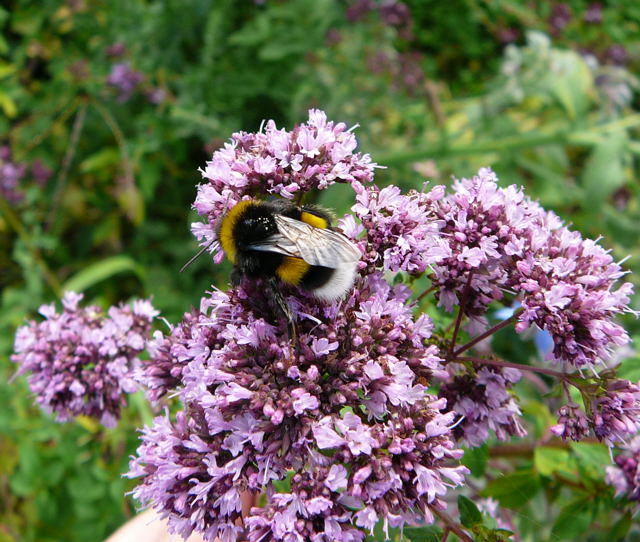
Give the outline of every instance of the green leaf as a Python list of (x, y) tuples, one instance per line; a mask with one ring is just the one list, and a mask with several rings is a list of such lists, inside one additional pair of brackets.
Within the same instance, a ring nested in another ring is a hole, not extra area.
[(477, 542), (508, 542), (512, 540), (513, 532), (503, 529), (492, 529), (483, 525), (475, 525), (472, 530), (474, 535), (474, 540)]
[(566, 51), (554, 50), (552, 67), (555, 71), (551, 90), (571, 119), (576, 119), (586, 111), (591, 100), (592, 80), (591, 71), (581, 57), (573, 51)]
[(619, 378), (628, 380), (632, 382), (638, 382), (640, 379), (640, 356), (637, 354), (632, 357), (624, 360), (624, 362), (618, 368), (617, 375)]
[(522, 506), (534, 497), (541, 488), (541, 484), (540, 479), (537, 473), (531, 470), (525, 470), (507, 474), (490, 482), (481, 494), (485, 496), (493, 497), (499, 501), (501, 505), (510, 508), (517, 508)]
[(144, 280), (144, 269), (132, 259), (127, 256), (120, 255), (104, 259), (89, 265), (74, 275), (64, 283), (63, 290), (81, 292), (92, 286), (117, 274), (125, 272), (131, 272), (135, 274), (142, 280)]
[(408, 527), (403, 530), (404, 537), (413, 542), (440, 542), (443, 531), (439, 528), (432, 525), (420, 527)]
[(588, 470), (600, 474), (604, 474), (604, 468), (611, 463), (611, 459), (608, 448), (604, 444), (580, 442), (571, 442), (570, 446), (580, 465), (584, 467)]
[(42, 491), (36, 494), (34, 502), (38, 510), (38, 514), (41, 520), (48, 523), (52, 523), (56, 520), (58, 509), (56, 501), (50, 493)]
[(24, 472), (28, 476), (34, 479), (38, 479), (42, 471), (42, 459), (39, 448), (31, 443), (25, 442), (20, 445), (19, 452), (20, 461), (19, 466), (20, 470)]
[(12, 16), (11, 21), (11, 27), (14, 32), (27, 36), (35, 35), (40, 29), (42, 25), (45, 12), (33, 6), (29, 8), (21, 10), (16, 10)]
[(171, 115), (174, 119), (197, 125), (205, 128), (212, 133), (215, 133), (220, 130), (220, 121), (216, 118), (210, 115), (204, 115), (199, 112), (175, 106), (171, 110)]
[(458, 506), (461, 524), (470, 529), (474, 525), (483, 523), (483, 518), (482, 514), (474, 503), (468, 498), (462, 495), (458, 496)]
[(34, 493), (36, 485), (33, 480), (22, 471), (18, 471), (17, 473), (13, 475), (10, 479), (10, 488), (13, 495), (20, 497), (26, 497)]
[(555, 472), (562, 472), (573, 471), (571, 463), (571, 457), (568, 450), (550, 447), (539, 447), (534, 450), (534, 466), (538, 473), (544, 476), (550, 476)]
[(16, 69), (15, 65), (3, 62), (0, 62), (0, 78), (3, 78), (14, 73)]
[(4, 92), (0, 92), (0, 107), (4, 113), (7, 118), (12, 118), (16, 116), (17, 112), (17, 107), (13, 99), (9, 95)]
[(294, 471), (289, 471), (284, 479), (278, 480), (274, 480), (273, 483), (274, 488), (280, 493), (287, 493), (291, 491), (291, 480), (294, 474)]
[(119, 187), (116, 191), (116, 198), (120, 207), (135, 226), (141, 224), (144, 218), (145, 204), (141, 192), (134, 184), (127, 184)]
[(103, 169), (118, 164), (120, 161), (120, 151), (114, 147), (107, 147), (89, 156), (79, 164), (79, 168), (82, 173), (87, 173)]
[(550, 411), (547, 405), (539, 401), (533, 400), (524, 401), (521, 406), (523, 413), (527, 419), (533, 423), (535, 427), (535, 436), (541, 436), (546, 432), (550, 426), (556, 424), (556, 418)]
[(13, 473), (19, 461), (18, 450), (17, 452), (16, 444), (8, 439), (0, 438), (0, 476), (5, 476)]
[(626, 151), (628, 140), (626, 132), (622, 131), (616, 133), (612, 133), (594, 148), (585, 165), (582, 177), (582, 182), (587, 200), (585, 204), (599, 208), (613, 192), (622, 186), (625, 181), (623, 158)]
[(632, 522), (631, 512), (627, 511), (613, 526), (611, 530), (608, 535), (608, 540), (611, 542), (616, 542), (622, 540), (624, 540), (631, 526)]
[(592, 515), (592, 511), (590, 506), (591, 496), (585, 495), (574, 499), (561, 510), (552, 528), (552, 538), (564, 540), (580, 540), (580, 536), (587, 530), (591, 522)]
[[(90, 503), (94, 503), (104, 496), (108, 488), (98, 482), (87, 471), (79, 472), (65, 480), (65, 485), (68, 491), (76, 502), (76, 505), (82, 507)], [(86, 513), (90, 514), (89, 509)]]
[(488, 457), (488, 447), (486, 443), (479, 447), (471, 448), (465, 450), (461, 463), (467, 467), (468, 467), (474, 477), (482, 477), (485, 473)]
[(149, 403), (144, 394), (141, 390), (129, 395), (129, 402), (136, 410), (141, 419), (143, 424), (147, 426), (152, 426), (154, 417), (153, 411)]

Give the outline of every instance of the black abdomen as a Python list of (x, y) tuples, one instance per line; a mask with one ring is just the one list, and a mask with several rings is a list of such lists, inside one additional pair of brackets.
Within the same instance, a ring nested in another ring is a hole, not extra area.
[(320, 266), (311, 266), (309, 270), (301, 280), (300, 286), (308, 290), (312, 290), (325, 285), (330, 281), (336, 269)]

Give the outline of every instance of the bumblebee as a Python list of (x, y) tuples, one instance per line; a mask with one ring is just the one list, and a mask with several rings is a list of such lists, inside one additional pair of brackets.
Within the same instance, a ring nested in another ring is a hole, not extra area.
[[(280, 282), (307, 290), (321, 301), (330, 302), (343, 298), (352, 287), (356, 276), (357, 264), (361, 257), (359, 249), (345, 236), (331, 227), (331, 215), (323, 209), (313, 206), (298, 206), (284, 200), (276, 201), (243, 200), (230, 209), (222, 218), (218, 227), (218, 239), (227, 257), (233, 264), (232, 282), (236, 284), (244, 277), (267, 279), (278, 293), (277, 287)], [(292, 324), (290, 312), (281, 295), (276, 300)]]

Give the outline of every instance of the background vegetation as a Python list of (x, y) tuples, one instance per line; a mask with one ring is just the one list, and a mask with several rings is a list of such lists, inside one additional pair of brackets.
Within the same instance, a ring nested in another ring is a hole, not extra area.
[[(24, 377), (10, 382), (14, 368), (9, 360), (15, 328), (67, 288), (85, 292), (88, 299), (104, 306), (132, 297), (150, 296), (168, 321), (176, 322), (211, 284), (226, 285), (229, 268), (202, 258), (181, 275), (177, 270), (197, 250), (188, 225), (197, 218), (190, 208), (200, 176), (197, 170), (234, 130), (256, 130), (267, 117), (288, 128), (305, 119), (308, 107), (324, 108), (331, 119), (357, 124), (361, 148), (386, 167), (377, 179), (416, 188), (426, 179), (441, 184), (490, 164), (505, 184), (523, 184), (532, 195), (590, 237), (602, 236), (617, 258), (632, 256), (627, 264), (637, 285), (640, 273), (638, 156), (640, 152), (637, 69), (640, 63), (640, 4), (634, 0), (611, 0), (605, 5), (579, 0), (561, 3), (509, 0), (409, 0), (405, 1), (273, 0), (110, 0), (13, 0), (0, 9), (0, 541), (99, 541), (134, 513), (134, 504), (122, 496), (132, 485), (120, 477), (137, 442), (135, 429), (152, 415), (142, 397), (135, 397), (118, 429), (106, 431), (89, 419), (58, 425), (32, 405)], [(524, 540), (634, 540), (630, 509), (617, 502), (603, 482), (603, 468), (609, 461), (605, 447), (587, 443), (561, 449), (536, 446), (553, 417), (534, 392), (526, 391), (525, 413), (534, 428), (527, 445), (505, 451), (504, 446), (482, 447), (466, 458), (475, 476), (491, 479), (486, 489), (472, 476), (472, 492), (495, 498), (512, 512)], [(517, 356), (538, 356), (532, 343), (504, 335), (500, 340)], [(321, 202), (342, 212), (350, 206), (337, 187)], [(504, 475), (503, 453), (518, 454), (517, 469)], [(640, 369), (630, 369), (624, 376), (638, 381)], [(636, 321), (628, 322), (633, 335), (639, 333)]]

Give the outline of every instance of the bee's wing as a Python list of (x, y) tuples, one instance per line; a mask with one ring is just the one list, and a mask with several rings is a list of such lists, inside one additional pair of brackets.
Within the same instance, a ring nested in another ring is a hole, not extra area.
[(358, 248), (342, 234), (330, 229), (317, 228), (304, 222), (280, 215), (275, 215), (275, 219), (279, 232), (271, 236), (264, 242), (250, 245), (249, 249), (261, 251), (274, 252), (302, 259), (311, 265), (335, 268), (344, 263), (351, 263), (359, 261), (361, 254)]

